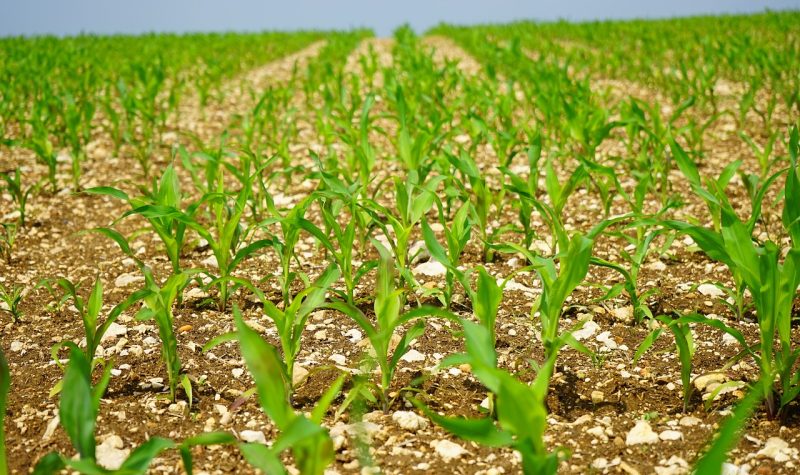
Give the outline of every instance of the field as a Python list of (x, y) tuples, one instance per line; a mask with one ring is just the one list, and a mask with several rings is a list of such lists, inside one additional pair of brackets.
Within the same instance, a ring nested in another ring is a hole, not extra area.
[(441, 25), (421, 36), (402, 26), (389, 38), (375, 38), (371, 31), (0, 39), (0, 475), (28, 473), (383, 473), (546, 474), (550, 473), (787, 474), (800, 472), (800, 172), (800, 12), (598, 23), (521, 23), (465, 27)]

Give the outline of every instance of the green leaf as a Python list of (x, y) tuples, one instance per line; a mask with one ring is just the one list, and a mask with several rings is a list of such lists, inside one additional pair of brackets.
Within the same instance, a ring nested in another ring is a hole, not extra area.
[(120, 472), (134, 474), (144, 474), (152, 461), (156, 457), (162, 452), (175, 446), (174, 442), (168, 439), (158, 437), (154, 437), (149, 439), (135, 449), (124, 462), (120, 468)]
[(280, 430), (284, 430), (295, 416), (288, 402), (286, 371), (276, 349), (265, 341), (253, 330), (246, 325), (237, 306), (234, 306), (234, 317), (239, 337), (241, 352), (249, 370), (252, 375), (258, 389), (259, 401), (263, 410), (275, 423)]
[(447, 417), (439, 415), (418, 400), (412, 400), (415, 405), (429, 418), (436, 424), (448, 431), (465, 440), (473, 441), (489, 447), (505, 447), (510, 446), (513, 442), (513, 438), (511, 434), (498, 428), (494, 420), (490, 418), (472, 419), (457, 417)]
[(696, 462), (694, 474), (722, 475), (723, 463), (726, 462), (729, 451), (735, 447), (747, 422), (763, 398), (764, 392), (760, 389), (764, 386), (760, 383), (754, 386), (741, 401), (737, 404), (732, 413), (722, 424), (717, 432), (714, 440), (706, 453)]
[(64, 379), (64, 387), (62, 391), (59, 412), (61, 424), (81, 458), (94, 460), (96, 443), (94, 436), (97, 409), (92, 402), (91, 373), (90, 365), (83, 353), (76, 348), (72, 348), (69, 362)]
[(261, 444), (253, 443), (239, 444), (240, 450), (248, 463), (266, 474), (275, 475), (282, 475), (287, 473), (279, 457), (279, 452), (273, 450)]

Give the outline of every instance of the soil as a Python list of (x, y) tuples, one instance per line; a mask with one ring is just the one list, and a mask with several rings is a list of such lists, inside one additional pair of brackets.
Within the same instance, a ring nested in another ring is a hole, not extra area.
[[(582, 342), (600, 356), (596, 362), (572, 349), (563, 350), (550, 388), (548, 446), (566, 448), (572, 455), (560, 465), (563, 473), (686, 473), (742, 392), (732, 391), (705, 405), (698, 389), (684, 413), (679, 360), (666, 333), (638, 362), (633, 361), (635, 350), (652, 329), (630, 322), (627, 296), (601, 301), (604, 287), (619, 281), (619, 277), (607, 269), (593, 268), (586, 283), (571, 296), (561, 325), (566, 329), (581, 320), (592, 320), (598, 328)], [(0, 263), (0, 283), (26, 287), (22, 322), (2, 324), (0, 342), (11, 366), (12, 388), (6, 420), (10, 473), (28, 473), (39, 458), (51, 451), (74, 453), (62, 428), (53, 426), (59, 398), (48, 393), (64, 374), (51, 358), (50, 347), (63, 340), (80, 342), (84, 330), (73, 306), (55, 309), (55, 299), (36, 283), (62, 276), (81, 283), (84, 296), (97, 276), (105, 285), (105, 312), (139, 286), (137, 269), (108, 238), (82, 230), (111, 225), (127, 208), (112, 198), (83, 194), (64, 188), (56, 194), (43, 190), (30, 201), (29, 226), (21, 231), (11, 263)], [(116, 369), (102, 404), (97, 433), (100, 442), (116, 434), (129, 449), (156, 435), (179, 440), (207, 430), (260, 431), (270, 440), (278, 433), (253, 398), (242, 400), (242, 394), (253, 386), (235, 343), (225, 343), (204, 354), (200, 348), (214, 337), (234, 329), (230, 310), (219, 312), (193, 285), (175, 314), (182, 368), (196, 382), (192, 404), (170, 404), (163, 390), (164, 373), (155, 325), (136, 321), (133, 309), (119, 318), (126, 331), (103, 342), (102, 353)], [(408, 398), (417, 397), (445, 415), (483, 416), (480, 406), (488, 393), (465, 366), (437, 371), (436, 364), (446, 356), (463, 350), (463, 340), (451, 322), (432, 320), (413, 346), (423, 360), (402, 363), (393, 384), (391, 407), (385, 413), (372, 406), (364, 408), (363, 420), (376, 424), (366, 453), (356, 439), (339, 441), (333, 473), (368, 473), (361, 470), (368, 458), (385, 473), (520, 473), (519, 458), (512, 450), (488, 448), (459, 440), (433, 424), (417, 430), (402, 429), (391, 417), (398, 411), (415, 411)], [(679, 236), (662, 255), (651, 254), (639, 277), (642, 290), (659, 289), (647, 302), (653, 314), (694, 311), (716, 316), (742, 332), (750, 343), (758, 340), (758, 326), (749, 318), (739, 320), (714, 297), (701, 294), (694, 286), (706, 282), (731, 283), (729, 272)], [(318, 311), (308, 322), (298, 363), (312, 373), (298, 388), (293, 402), (298, 410), (308, 411), (339, 373), (334, 367), (358, 368), (363, 351), (351, 319), (334, 311)], [(534, 375), (527, 360), (542, 361), (542, 344), (537, 340), (538, 320), (529, 314), (540, 288), (534, 274), (519, 271), (505, 291), (497, 323), (499, 365), (530, 381)], [(782, 463), (757, 454), (771, 436), (800, 449), (800, 405), (793, 403), (781, 420), (770, 420), (762, 409), (756, 413), (730, 461), (759, 474), (798, 473), (800, 462), (797, 449)], [(693, 376), (723, 372), (725, 380), (749, 382), (756, 378), (759, 370), (747, 359), (729, 367), (725, 363), (740, 351), (717, 331), (696, 326)], [(142, 178), (133, 156), (112, 156), (110, 140), (99, 133), (92, 142), (84, 171), (84, 186), (117, 185), (133, 192)], [(235, 117), (253, 105), (246, 96), (231, 92), (223, 103), (213, 103), (203, 112), (190, 97), (184, 107), (183, 122), (174, 125), (174, 140), (188, 142), (180, 132), (191, 131), (211, 144)], [(744, 170), (758, 171), (758, 162), (736, 136), (735, 128), (723, 117), (707, 132), (701, 172), (713, 175), (731, 160), (742, 159)], [(323, 46), (322, 42), (231, 82), (230, 92), (243, 82), (256, 89), (289, 81), (293, 64), (314, 61)], [(235, 446), (214, 446), (194, 449), (196, 473), (252, 473)], [(291, 147), (293, 162), (308, 165), (308, 149), (322, 149), (302, 88), (296, 88), (291, 102), (296, 109), (298, 132)], [(446, 37), (425, 38), (423, 47), (432, 49), (436, 65), (456, 60), (464, 82), (485, 80), (479, 63)], [(564, 210), (570, 229), (588, 229), (603, 210), (599, 195), (591, 190), (579, 190)], [(483, 263), (479, 241), (474, 236), (461, 260), (465, 267), (482, 265), (500, 279), (520, 270), (525, 262), (516, 256), (499, 254), (493, 262)], [(613, 107), (628, 93), (649, 101), (658, 92), (614, 78), (593, 78), (598, 97)], [(169, 264), (156, 237), (144, 232), (132, 242), (137, 254), (161, 277), (169, 274)], [(362, 74), (357, 56), (374, 51), (380, 65), (392, 68), (393, 40), (365, 40), (347, 60), (346, 74)], [(272, 323), (242, 291), (233, 297), (247, 321), (275, 345), (278, 340)], [(644, 417), (656, 432), (679, 431), (679, 439), (626, 446), (626, 434)], [(677, 171), (669, 176), (674, 190), (687, 205), (678, 212), (708, 221), (705, 208)], [(279, 261), (271, 251), (245, 262), (236, 274), (258, 280), (279, 271)], [(324, 270), (324, 255), (306, 235), (298, 246), (304, 271), (312, 277)], [(26, 174), (45, 176), (46, 172), (25, 149), (2, 149), (0, 163), (22, 166)], [(270, 187), (290, 205), (315, 187), (315, 183), (277, 180)], [(604, 238), (595, 245), (595, 256), (617, 260), (627, 243), (620, 238)], [(196, 242), (183, 255), (183, 268), (207, 266), (210, 249)], [(168, 451), (151, 465), (151, 473), (181, 473), (180, 456)], [(336, 433), (361, 417), (354, 408), (338, 416), (331, 410), (324, 423)], [(459, 444), (466, 452), (452, 460), (444, 459), (434, 448), (441, 439)], [(383, 134), (369, 137), (381, 156), (392, 156), (394, 147)], [(613, 158), (624, 146), (614, 136), (601, 144), (600, 156)], [(496, 228), (516, 221), (516, 211), (506, 204), (492, 224)], [(498, 159), (492, 148), (481, 146), (476, 160), (486, 169)], [(127, 235), (146, 225), (138, 218), (128, 218), (114, 226)], [(371, 273), (359, 286), (359, 297), (369, 302), (375, 276)], [(780, 218), (780, 207), (765, 208), (764, 233)], [(380, 163), (375, 173), (379, 177), (398, 173), (396, 163)], [(155, 170), (169, 162), (169, 147), (165, 145), (154, 160)], [(741, 190), (731, 198), (738, 209), (749, 209), (748, 197)], [(444, 278), (419, 276), (422, 285), (442, 288)], [(461, 294), (454, 309), (463, 317), (472, 314)], [(280, 299), (278, 287), (267, 282), (261, 286), (276, 301)], [(12, 213), (10, 199), (0, 200), (0, 217)], [(396, 123), (382, 116), (377, 121), (391, 135)], [(627, 212), (625, 202), (614, 201), (610, 215)], [(793, 328), (793, 345), (800, 345), (800, 328)], [(186, 174), (179, 171), (185, 190), (192, 188)], [(536, 231), (548, 241), (546, 228), (539, 222)], [(381, 74), (366, 88), (381, 88)], [(758, 136), (758, 123), (753, 117), (751, 135)], [(308, 219), (320, 221), (313, 207)], [(376, 102), (376, 116), (386, 109)]]

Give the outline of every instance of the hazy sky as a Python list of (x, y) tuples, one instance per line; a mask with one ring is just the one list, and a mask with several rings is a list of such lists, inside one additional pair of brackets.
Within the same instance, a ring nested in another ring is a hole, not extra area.
[(153, 31), (247, 31), (271, 29), (291, 30), (301, 28), (340, 29), (363, 26), (373, 28), (379, 36), (388, 36), (397, 25), (407, 22), (420, 32), (442, 21), (453, 23), (501, 22), (522, 19), (555, 20), (561, 18), (572, 20), (616, 18), (678, 16), (712, 13), (758, 12), (767, 8), (776, 9), (800, 8), (800, 0), (606, 0), (559, 0), (555, 1), (513, 0), (289, 0), (278, 1), (230, 0), (0, 0), (0, 36), (38, 34), (70, 35), (82, 32), (101, 33), (139, 33)]

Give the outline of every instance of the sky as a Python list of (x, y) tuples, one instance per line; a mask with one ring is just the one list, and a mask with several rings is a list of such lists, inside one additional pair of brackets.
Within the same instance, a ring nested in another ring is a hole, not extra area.
[(161, 32), (234, 31), (316, 29), (346, 29), (356, 27), (370, 27), (380, 36), (389, 36), (397, 26), (407, 22), (420, 33), (441, 22), (464, 24), (503, 22), (525, 19), (545, 21), (563, 19), (576, 21), (617, 18), (650, 18), (704, 14), (759, 12), (768, 9), (800, 9), (800, 0), (559, 0), (555, 1), (521, 0), (268, 0), (0, 0), (0, 36), (95, 33), (99, 34)]

